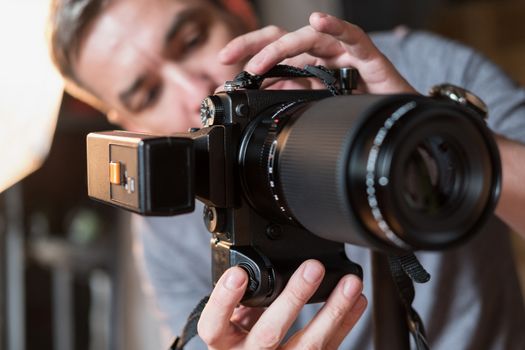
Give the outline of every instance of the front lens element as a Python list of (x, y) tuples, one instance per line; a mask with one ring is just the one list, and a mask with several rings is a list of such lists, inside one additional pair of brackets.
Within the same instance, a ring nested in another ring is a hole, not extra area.
[(405, 175), (403, 185), (403, 193), (406, 204), (412, 209), (428, 215), (433, 215), (437, 214), (447, 206), (452, 204), (454, 195), (460, 185), (461, 177), (461, 165), (458, 164), (457, 157), (450, 144), (439, 137), (430, 137), (417, 145), (413, 152), (410, 155), (405, 165)]

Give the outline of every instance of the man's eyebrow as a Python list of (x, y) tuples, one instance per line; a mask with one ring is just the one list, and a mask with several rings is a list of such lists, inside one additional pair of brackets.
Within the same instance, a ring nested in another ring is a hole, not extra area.
[(130, 103), (130, 100), (133, 95), (138, 91), (139, 91), (144, 84), (146, 80), (146, 76), (142, 75), (137, 78), (131, 85), (131, 86), (119, 94), (119, 98), (121, 102), (127, 109), (131, 110), (133, 109)]
[(199, 18), (202, 14), (203, 10), (198, 7), (191, 7), (193, 8), (188, 8), (178, 13), (174, 18), (166, 33), (164, 40), (165, 45), (169, 44), (177, 35), (184, 26), (185, 25), (195, 20), (199, 20)]
[[(201, 7), (195, 7), (187, 8), (177, 14), (173, 19), (170, 26), (169, 26), (164, 38), (164, 47), (168, 46), (170, 42), (174, 39), (183, 27), (189, 23), (200, 20), (203, 11)], [(129, 110), (133, 110), (130, 101), (134, 94), (138, 92), (146, 82), (146, 75), (141, 75), (128, 88), (119, 94), (119, 98), (122, 104)]]

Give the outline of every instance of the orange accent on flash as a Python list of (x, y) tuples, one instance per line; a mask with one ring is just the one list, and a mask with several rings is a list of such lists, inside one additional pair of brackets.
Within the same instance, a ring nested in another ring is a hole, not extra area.
[(121, 185), (121, 166), (120, 162), (110, 162), (109, 165), (109, 179), (110, 183), (117, 185)]

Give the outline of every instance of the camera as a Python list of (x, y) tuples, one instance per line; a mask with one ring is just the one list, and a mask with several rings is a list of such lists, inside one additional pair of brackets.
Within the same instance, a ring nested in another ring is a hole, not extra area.
[(340, 91), (349, 92), (348, 69), (332, 74), (339, 78), (328, 90), (261, 90), (248, 84), (227, 83), (225, 91), (206, 97), (201, 106), (202, 128), (168, 136), (159, 136), (115, 131), (89, 134), (87, 140), (88, 164), (88, 189), (90, 197), (145, 215), (175, 215), (193, 211), (195, 197), (205, 204), (203, 219), (211, 234), (212, 274), (214, 284), (228, 267), (239, 265), (247, 271), (251, 281), (242, 302), (246, 306), (267, 306), (278, 296), (297, 267), (306, 259), (316, 258), (326, 266), (326, 277), (310, 302), (324, 301), (343, 275), (350, 273), (362, 276), (361, 268), (345, 256), (344, 243), (355, 244), (390, 254), (402, 254), (418, 250), (439, 250), (461, 243), (474, 234), (491, 214), (498, 199), (501, 183), (500, 161), (496, 145), (484, 120), (485, 112), (482, 102), (466, 91), (451, 85), (442, 85), (427, 96), (412, 94), (382, 95), (334, 95), (333, 85)]

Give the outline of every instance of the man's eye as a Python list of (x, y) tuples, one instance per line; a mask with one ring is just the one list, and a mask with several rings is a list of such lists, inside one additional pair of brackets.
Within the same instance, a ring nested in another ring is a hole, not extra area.
[(201, 44), (204, 38), (204, 35), (200, 32), (199, 32), (188, 37), (186, 41), (184, 43), (181, 54), (184, 55), (190, 52)]
[(201, 35), (199, 34), (198, 34), (191, 36), (186, 42), (184, 46), (185, 46), (186, 49), (189, 49), (197, 45), (201, 40)]
[(159, 96), (161, 91), (161, 86), (160, 84), (152, 86), (150, 89), (148, 89), (143, 99), (141, 104), (140, 109), (145, 109), (152, 106), (155, 103)]

